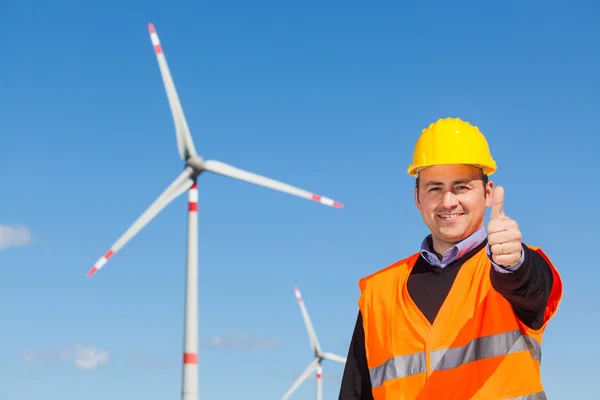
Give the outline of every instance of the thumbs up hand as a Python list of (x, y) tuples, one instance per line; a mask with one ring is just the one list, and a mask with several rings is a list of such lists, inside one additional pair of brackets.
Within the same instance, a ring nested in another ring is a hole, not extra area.
[(491, 254), (493, 261), (497, 264), (504, 267), (509, 267), (516, 264), (520, 260), (522, 252), (522, 235), (517, 222), (511, 219), (505, 215), (503, 210), (504, 200), (504, 188), (499, 186), (494, 189), (491, 209), (490, 220), (487, 225), (488, 235), (488, 242), (490, 246)]

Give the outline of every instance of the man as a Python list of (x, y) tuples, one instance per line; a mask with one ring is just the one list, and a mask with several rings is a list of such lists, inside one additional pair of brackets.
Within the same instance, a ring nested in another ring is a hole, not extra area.
[[(486, 140), (477, 128), (459, 119), (441, 119), (424, 129), (417, 142), (408, 174), (417, 178), (414, 193), (415, 203), (431, 233), (423, 242), (420, 251), (360, 280), (359, 312), (349, 350), (339, 396), (339, 400), (480, 399), (516, 399), (531, 400), (546, 399), (540, 376), (540, 366), (542, 335), (550, 319), (555, 315), (562, 297), (562, 280), (543, 250), (523, 243), (518, 224), (504, 213), (504, 189), (487, 179), (497, 170)], [(486, 208), (492, 208), (486, 234), (484, 219)]]

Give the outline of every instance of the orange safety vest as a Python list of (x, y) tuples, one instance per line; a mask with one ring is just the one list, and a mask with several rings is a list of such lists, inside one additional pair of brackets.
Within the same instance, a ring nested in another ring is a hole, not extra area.
[(556, 269), (544, 252), (537, 247), (527, 246), (542, 255), (550, 265), (553, 275), (553, 284), (545, 312), (542, 328), (534, 330), (523, 324), (515, 315), (509, 302), (492, 287), (490, 279), (491, 264), (484, 247), (461, 266), (454, 283), (433, 324), (429, 323), (408, 294), (407, 279), (420, 254), (416, 253), (360, 280), (361, 295), (358, 303), (362, 315), (365, 334), (365, 346), (374, 400), (452, 399), (461, 400), (473, 399), (538, 400), (546, 399), (540, 376), (542, 334), (548, 322), (556, 312), (562, 297), (562, 281)]

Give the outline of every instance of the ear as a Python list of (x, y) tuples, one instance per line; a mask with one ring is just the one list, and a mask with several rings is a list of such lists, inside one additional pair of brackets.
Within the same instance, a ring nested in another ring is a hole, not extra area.
[(414, 199), (416, 207), (420, 212), (421, 209), (420, 202), (418, 196), (418, 189), (415, 185), (414, 190)]
[(494, 183), (494, 182), (490, 180), (486, 185), (485, 192), (485, 206), (486, 208), (490, 208), (492, 204), (493, 199)]

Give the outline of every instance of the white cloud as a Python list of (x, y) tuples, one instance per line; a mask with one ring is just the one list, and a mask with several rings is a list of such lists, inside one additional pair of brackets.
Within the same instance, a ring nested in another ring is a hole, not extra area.
[(212, 348), (240, 350), (251, 349), (263, 349), (275, 347), (279, 347), (281, 345), (278, 339), (272, 338), (268, 339), (262, 338), (245, 333), (235, 333), (222, 336), (213, 336), (210, 340), (208, 345)]
[(30, 231), (27, 227), (20, 225), (0, 225), (0, 250), (6, 249), (10, 247), (23, 246), (29, 245), (32, 241), (33, 237)]
[(22, 353), (21, 357), (24, 362), (29, 364), (52, 363), (66, 363), (74, 365), (78, 369), (90, 370), (99, 368), (108, 364), (109, 360), (109, 353), (94, 346), (79, 345), (75, 345), (69, 348), (56, 350), (30, 350)]

